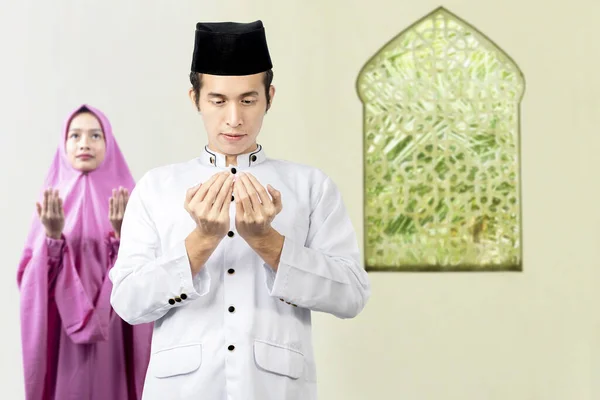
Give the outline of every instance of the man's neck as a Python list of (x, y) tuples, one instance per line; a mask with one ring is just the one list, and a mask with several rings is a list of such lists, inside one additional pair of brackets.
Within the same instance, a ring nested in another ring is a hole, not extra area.
[(229, 165), (236, 166), (237, 166), (237, 155), (226, 155), (226, 166), (231, 166)]

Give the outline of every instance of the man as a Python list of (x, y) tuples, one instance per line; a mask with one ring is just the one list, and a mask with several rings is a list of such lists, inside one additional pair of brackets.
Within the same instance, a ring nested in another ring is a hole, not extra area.
[(110, 272), (113, 287), (111, 302), (116, 312), (130, 324), (154, 322), (152, 353), (143, 394), (145, 400), (227, 400), (316, 400), (316, 376), (311, 337), (311, 311), (323, 311), (342, 318), (352, 318), (362, 310), (370, 295), (369, 279), (361, 265), (355, 233), (336, 186), (324, 173), (315, 168), (267, 158), (264, 150), (256, 141), (265, 113), (273, 102), (272, 66), (262, 21), (251, 23), (197, 23), (189, 96), (202, 116), (208, 137), (208, 144), (196, 159), (151, 170), (143, 176), (130, 196), (122, 228), (120, 251), (116, 264)]

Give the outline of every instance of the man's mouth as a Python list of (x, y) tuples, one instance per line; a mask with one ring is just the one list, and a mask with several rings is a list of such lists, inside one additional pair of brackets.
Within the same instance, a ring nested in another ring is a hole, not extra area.
[(231, 134), (223, 133), (222, 135), (228, 140), (233, 141), (240, 140), (246, 135), (240, 134)]

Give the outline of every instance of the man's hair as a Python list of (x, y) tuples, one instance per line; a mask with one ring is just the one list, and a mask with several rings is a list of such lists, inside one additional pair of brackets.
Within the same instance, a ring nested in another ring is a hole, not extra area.
[[(192, 71), (189, 76), (195, 96), (195, 103), (199, 111), (199, 101), (200, 91), (202, 87), (202, 73), (199, 73)], [(265, 86), (266, 102), (267, 102), (266, 111), (270, 108), (271, 99), (270, 94), (270, 89), (273, 79), (273, 73), (272, 68), (264, 73), (263, 81)]]

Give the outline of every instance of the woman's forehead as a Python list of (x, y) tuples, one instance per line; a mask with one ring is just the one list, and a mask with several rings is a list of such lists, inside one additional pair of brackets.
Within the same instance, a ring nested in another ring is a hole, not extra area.
[(70, 123), (69, 129), (71, 130), (75, 129), (90, 130), (102, 130), (102, 126), (98, 118), (93, 114), (89, 112), (84, 112), (78, 114), (74, 116)]

